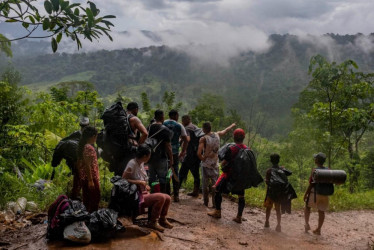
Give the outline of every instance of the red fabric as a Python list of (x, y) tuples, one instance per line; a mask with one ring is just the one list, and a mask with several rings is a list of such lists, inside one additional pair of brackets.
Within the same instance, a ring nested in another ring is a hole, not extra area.
[(94, 184), (94, 188), (90, 190), (88, 186), (88, 182), (89, 181), (85, 180), (81, 182), (82, 188), (82, 193), (83, 203), (86, 207), (87, 211), (91, 213), (98, 210), (101, 197), (100, 186), (99, 181), (96, 179), (93, 180)]
[[(78, 160), (79, 171), (80, 183), (82, 187), (82, 193), (83, 203), (87, 209), (90, 213), (94, 211), (98, 210), (100, 200), (101, 196), (100, 191), (100, 184), (99, 171), (96, 152), (93, 146), (89, 144), (86, 144), (83, 151), (83, 160)], [(91, 191), (88, 187), (88, 179), (86, 174), (84, 165), (86, 162), (90, 163), (89, 169), (91, 170), (91, 174), (94, 185), (94, 187)]]
[(245, 135), (245, 131), (243, 129), (239, 128), (237, 129), (235, 129), (233, 133), (234, 137), (243, 137), (244, 139)]
[[(250, 148), (243, 144), (236, 144), (231, 146), (230, 145), (231, 157), (231, 161), (234, 160), (239, 151), (239, 148), (244, 149)], [(230, 172), (230, 171), (226, 173), (222, 173), (217, 180), (215, 184), (215, 186), (217, 186), (223, 178), (227, 178), (229, 176)], [(244, 130), (243, 131), (244, 133)]]
[(161, 215), (161, 217), (165, 217), (167, 215), (171, 200), (170, 196), (166, 194), (160, 193), (153, 193), (151, 194), (143, 194), (144, 201), (142, 204), (142, 208), (152, 207), (151, 217), (151, 221), (158, 219)]

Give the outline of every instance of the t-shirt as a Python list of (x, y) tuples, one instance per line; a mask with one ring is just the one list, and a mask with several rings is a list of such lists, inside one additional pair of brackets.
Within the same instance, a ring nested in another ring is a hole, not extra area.
[[(130, 175), (129, 179), (136, 180), (142, 180), (148, 182), (148, 177), (144, 167), (144, 163), (141, 163), (140, 166), (136, 160), (137, 159), (133, 159), (129, 161), (124, 171), (124, 173), (126, 173)], [(146, 191), (145, 187), (141, 185), (139, 185), (142, 190), (142, 191)]]
[[(167, 158), (166, 150), (165, 148), (165, 144), (171, 142), (171, 138), (172, 132), (165, 126), (161, 124), (155, 123), (151, 124), (148, 131), (149, 133), (148, 137), (150, 137), (154, 138), (159, 142), (161, 142), (158, 146), (155, 151), (155, 153), (152, 153), (151, 159), (158, 158)], [(161, 129), (163, 129), (159, 132), (157, 132)]]
[(183, 125), (179, 123), (174, 120), (169, 119), (164, 122), (164, 125), (170, 129), (173, 133), (173, 136), (171, 140), (172, 149), (172, 153), (174, 154), (178, 154), (180, 145), (179, 140), (180, 136), (187, 136), (186, 131)]

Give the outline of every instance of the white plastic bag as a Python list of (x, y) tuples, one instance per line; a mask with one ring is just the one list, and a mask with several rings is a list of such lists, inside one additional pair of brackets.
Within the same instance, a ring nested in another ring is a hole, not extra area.
[(32, 201), (28, 201), (26, 204), (26, 211), (33, 212), (37, 212), (38, 208), (38, 207), (36, 203)]
[(17, 199), (15, 208), (14, 212), (17, 214), (23, 214), (25, 212), (27, 201), (27, 199), (23, 197), (21, 197)]
[(90, 243), (91, 239), (91, 235), (90, 231), (87, 227), (83, 221), (79, 221), (81, 222), (75, 222), (65, 227), (63, 234), (64, 235), (64, 239), (71, 240), (69, 241), (86, 244)]

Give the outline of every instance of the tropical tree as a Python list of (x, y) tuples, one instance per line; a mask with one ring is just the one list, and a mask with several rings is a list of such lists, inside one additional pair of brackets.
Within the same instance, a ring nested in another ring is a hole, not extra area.
[[(0, 2), (0, 21), (4, 21), (10, 23), (17, 23), (22, 25), (27, 31), (26, 35), (12, 39), (7, 39), (2, 36), (0, 41), (2, 45), (1, 47), (3, 51), (7, 51), (7, 47), (10, 42), (27, 38), (46, 38), (51, 37), (51, 44), (53, 52), (57, 52), (58, 44), (62, 40), (63, 34), (67, 38), (76, 42), (78, 49), (82, 48), (81, 39), (82, 37), (89, 40), (98, 39), (104, 35), (113, 40), (109, 34), (110, 30), (113, 25), (108, 19), (116, 17), (112, 15), (99, 16), (100, 11), (92, 1), (88, 1), (86, 6), (82, 6), (81, 3), (72, 3), (62, 0), (44, 0), (44, 10), (39, 10), (36, 6), (36, 0), (5, 0)], [(35, 36), (33, 34), (40, 26), (46, 32), (45, 35)]]

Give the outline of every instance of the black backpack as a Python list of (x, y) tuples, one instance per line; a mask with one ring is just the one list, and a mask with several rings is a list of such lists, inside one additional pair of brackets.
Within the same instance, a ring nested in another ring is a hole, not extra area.
[(189, 132), (190, 140), (187, 147), (187, 154), (189, 155), (193, 155), (197, 153), (200, 139), (202, 137), (205, 135), (202, 129), (200, 128), (198, 128), (194, 130), (186, 128), (187, 131)]
[[(315, 189), (315, 194), (324, 195), (328, 196), (333, 195), (334, 191), (334, 187), (333, 183), (321, 182), (315, 181), (314, 177), (313, 175), (313, 180), (315, 183), (314, 187)], [(323, 167), (317, 167), (316, 170), (327, 170), (327, 168)]]
[(316, 193), (320, 195), (324, 195), (329, 196), (334, 194), (334, 185), (331, 183), (315, 183), (315, 187)]
[(282, 199), (286, 195), (289, 183), (288, 184), (288, 179), (286, 175), (282, 169), (278, 169), (272, 168), (268, 187), (268, 195), (273, 201), (277, 202)]
[(256, 159), (254, 153), (249, 149), (245, 149), (239, 148), (239, 151), (236, 156), (231, 166), (231, 173), (228, 180), (227, 185), (227, 190), (230, 192), (234, 192), (239, 191), (253, 187), (257, 187), (263, 180), (262, 176), (258, 173)]
[(129, 141), (130, 130), (131, 130), (128, 118), (129, 118), (125, 110), (124, 110), (121, 102), (117, 102), (117, 103), (106, 109), (101, 117), (103, 119), (105, 128), (99, 133), (97, 142), (99, 146), (103, 149), (103, 151), (106, 156), (104, 160), (108, 160), (114, 157), (121, 157), (127, 153), (131, 151), (132, 146)]

